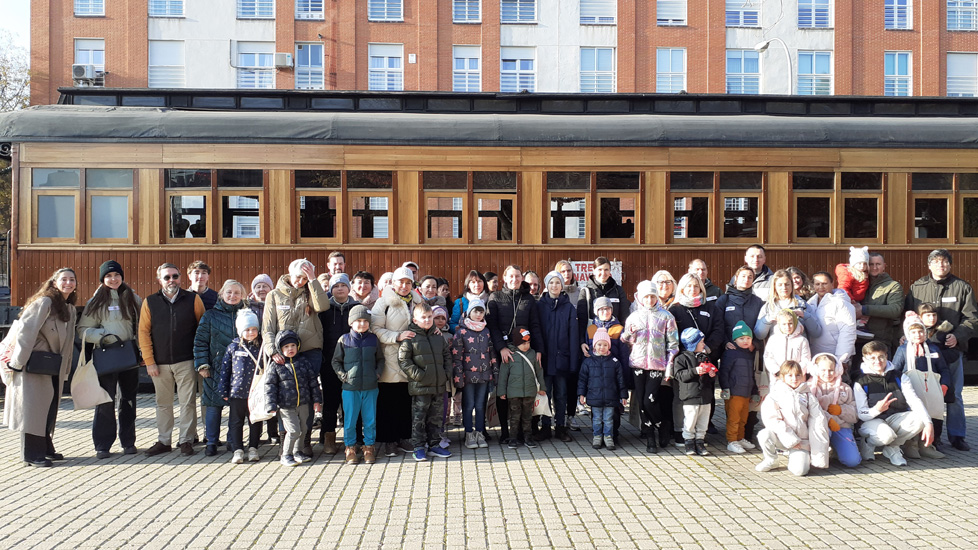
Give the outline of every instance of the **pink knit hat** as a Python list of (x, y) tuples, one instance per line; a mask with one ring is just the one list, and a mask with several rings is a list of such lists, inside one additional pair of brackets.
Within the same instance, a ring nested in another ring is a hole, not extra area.
[(600, 341), (605, 341), (610, 347), (611, 343), (610, 336), (605, 328), (599, 328), (595, 333), (592, 339), (592, 347)]

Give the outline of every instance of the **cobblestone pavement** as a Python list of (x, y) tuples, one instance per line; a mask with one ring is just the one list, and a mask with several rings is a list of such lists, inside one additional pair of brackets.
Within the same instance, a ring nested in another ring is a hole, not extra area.
[[(574, 433), (574, 442), (546, 441), (536, 449), (509, 450), (494, 441), (488, 449), (470, 450), (459, 447), (455, 430), (451, 458), (418, 463), (406, 454), (371, 465), (344, 466), (341, 453), (327, 458), (317, 449), (313, 463), (285, 469), (275, 461), (278, 446), (262, 445), (260, 464), (231, 465), (229, 453), (183, 457), (176, 451), (155, 458), (122, 455), (117, 447), (111, 460), (95, 460), (90, 434), (92, 410), (73, 411), (70, 399), (64, 399), (54, 442), (68, 459), (49, 469), (27, 468), (20, 462), (18, 433), (0, 430), (0, 491), (4, 520), (0, 524), (0, 548), (334, 548), (488, 548), (735, 548), (978, 548), (976, 452), (952, 452), (946, 460), (912, 461), (908, 467), (895, 468), (882, 458), (851, 471), (838, 466), (797, 479), (784, 469), (762, 474), (753, 471), (760, 454), (732, 455), (721, 446), (721, 436), (710, 436), (712, 457), (686, 457), (676, 448), (648, 456), (631, 425), (623, 429), (623, 445), (613, 452), (592, 450), (589, 429)], [(137, 443), (142, 451), (155, 441), (153, 395), (140, 395)], [(965, 391), (972, 445), (978, 444), (978, 387)]]

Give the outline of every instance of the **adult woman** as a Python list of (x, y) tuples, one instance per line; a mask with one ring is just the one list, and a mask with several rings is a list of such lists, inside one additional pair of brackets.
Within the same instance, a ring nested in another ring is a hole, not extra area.
[(260, 321), (263, 317), (264, 307), (264, 303), (268, 293), (273, 289), (273, 282), (270, 276), (264, 273), (255, 277), (251, 284), (251, 292), (247, 297), (248, 304), (256, 314)]
[(379, 292), (372, 274), (365, 271), (359, 271), (352, 277), (351, 297), (369, 310), (371, 310), (379, 297)]
[(248, 305), (244, 298), (246, 291), (244, 285), (234, 280), (226, 280), (219, 292), (219, 298), (214, 308), (205, 312), (199, 322), (194, 341), (194, 366), (203, 379), (201, 402), (205, 409), (205, 436), (207, 440), (205, 456), (216, 456), (220, 433), (222, 409), (227, 404), (217, 390), (223, 358), (228, 346), (236, 336), (235, 321), (238, 310)]
[[(22, 458), (30, 466), (51, 467), (53, 460), (64, 460), (63, 456), (55, 451), (52, 438), (62, 391), (69, 374), (75, 333), (76, 310), (74, 306), (76, 299), (76, 276), (71, 268), (62, 268), (54, 273), (27, 302), (20, 316), (20, 324), (10, 359), (5, 366), (7, 382), (4, 412), (4, 421), (10, 430), (21, 432)], [(27, 372), (26, 367), (34, 351), (61, 354), (60, 372), (55, 376)]]
[(554, 270), (560, 274), (562, 278), (563, 291), (567, 294), (571, 304), (576, 309), (581, 289), (577, 282), (576, 274), (572, 265), (568, 260), (559, 260), (555, 265)]
[(766, 340), (772, 328), (776, 323), (777, 314), (783, 309), (789, 309), (793, 310), (801, 322), (808, 338), (818, 337), (821, 333), (821, 328), (816, 317), (809, 308), (806, 301), (793, 293), (794, 286), (789, 273), (784, 269), (776, 271), (772, 279), (772, 284), (768, 299), (762, 308), (754, 328), (754, 339)]
[(384, 295), (384, 291), (391, 286), (393, 279), (393, 272), (385, 272), (380, 277), (377, 282), (377, 289), (378, 297), (382, 297)]
[(416, 335), (407, 328), (411, 322), (413, 305), (423, 302), (421, 295), (413, 289), (414, 280), (412, 271), (406, 267), (401, 267), (393, 272), (391, 285), (381, 296), (371, 311), (370, 329), (380, 341), (384, 357), (384, 366), (379, 378), (378, 388), (376, 441), (383, 446), (381, 450), (387, 457), (396, 456), (399, 443), (403, 452), (412, 452), (414, 447), (407, 442), (411, 437), (412, 425), (412, 401), (408, 387), (408, 379), (398, 364), (398, 350), (401, 342)]
[(719, 297), (716, 302), (717, 310), (723, 315), (723, 333), (726, 345), (730, 349), (735, 349), (735, 345), (732, 340), (732, 331), (738, 322), (743, 321), (750, 327), (754, 327), (757, 321), (760, 312), (764, 305), (764, 301), (752, 292), (752, 285), (754, 277), (754, 271), (746, 265), (739, 268), (734, 277), (735, 285), (728, 285), (726, 293)]
[(463, 291), (455, 301), (452, 310), (450, 318), (450, 328), (453, 333), (468, 309), (469, 302), (473, 299), (479, 299), (485, 304), (488, 300), (488, 294), (485, 289), (486, 284), (482, 274), (475, 270), (470, 270), (463, 284)]
[(528, 270), (523, 273), (524, 281), (526, 281), (529, 286), (531, 296), (538, 301), (544, 292), (544, 289), (539, 275), (534, 271)]
[[(580, 341), (575, 309), (563, 289), (562, 276), (554, 270), (544, 277), (545, 294), (536, 303), (541, 326), (543, 330), (542, 339), (545, 343), (544, 360), (542, 364), (547, 393), (552, 397), (553, 420), (558, 439), (565, 442), (571, 441), (565, 422), (566, 413), (570, 391), (576, 396), (577, 388), (569, 390), (568, 383), (569, 376), (577, 372), (580, 366), (580, 349), (576, 344)], [(551, 417), (543, 417), (542, 437), (547, 438), (551, 436)]]
[(674, 277), (666, 270), (660, 270), (655, 273), (651, 279), (655, 287), (659, 302), (662, 306), (668, 309), (672, 304), (675, 299), (675, 295), (677, 283)]
[(806, 301), (813, 296), (815, 292), (811, 281), (807, 275), (801, 270), (795, 267), (789, 267), (785, 269), (791, 277), (794, 294), (806, 300)]
[(431, 307), (440, 306), (447, 308), (447, 299), (438, 294), (438, 278), (432, 275), (425, 275), (422, 279), (418, 289), (422, 297)]
[[(103, 337), (114, 337), (123, 342), (132, 341), (138, 346), (137, 323), (142, 300), (124, 281), (124, 273), (120, 263), (109, 259), (100, 266), (99, 271), (101, 283), (86, 306), (77, 324), (77, 333), (84, 343), (97, 345)], [(136, 401), (139, 379), (138, 368), (126, 371), (99, 376), (99, 384), (113, 398), (112, 402), (100, 404), (96, 407), (92, 433), (97, 458), (104, 459), (111, 457), (110, 450), (118, 431), (118, 438), (125, 454), (136, 454), (135, 439)], [(115, 399), (117, 385), (121, 393), (119, 402), (118, 427), (116, 422)]]

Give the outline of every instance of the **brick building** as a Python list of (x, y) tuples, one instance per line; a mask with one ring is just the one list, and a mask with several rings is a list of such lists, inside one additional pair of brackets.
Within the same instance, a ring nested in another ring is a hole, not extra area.
[(114, 87), (265, 88), (577, 92), (651, 92), (951, 96), (978, 96), (978, 32), (978, 10), (978, 0), (138, 0), (53, 0), (32, 3), (32, 105), (55, 102), (58, 86), (87, 85)]

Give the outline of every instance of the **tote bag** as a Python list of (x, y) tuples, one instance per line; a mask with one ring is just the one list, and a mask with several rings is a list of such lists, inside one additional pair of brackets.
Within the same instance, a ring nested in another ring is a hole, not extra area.
[(262, 354), (261, 359), (256, 366), (255, 372), (249, 392), (248, 404), (249, 410), (249, 421), (253, 424), (265, 421), (275, 417), (277, 411), (269, 411), (268, 400), (264, 390), (267, 373), (267, 365), (264, 365), (266, 357)]
[(910, 364), (914, 359), (908, 356), (907, 367), (905, 371), (912, 384), (914, 391), (923, 403), (930, 417), (938, 419), (943, 418), (944, 410), (944, 396), (942, 391), (938, 374), (933, 371), (928, 351), (927, 361), (928, 371), (920, 371), (914, 366)]
[[(543, 416), (552, 417), (553, 415), (550, 404), (549, 397), (547, 394), (542, 394), (537, 393), (534, 397), (533, 416)], [(522, 352), (517, 351), (518, 354), (527, 362), (534, 374), (534, 379), (538, 393), (541, 390), (533, 364)]]

